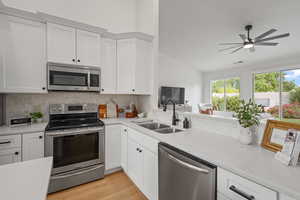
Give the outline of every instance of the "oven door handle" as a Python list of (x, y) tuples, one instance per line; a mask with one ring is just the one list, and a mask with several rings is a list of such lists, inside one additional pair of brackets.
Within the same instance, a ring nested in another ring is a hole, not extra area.
[(52, 181), (53, 180), (67, 178), (75, 175), (79, 175), (95, 170), (99, 168), (103, 167), (103, 165), (100, 165), (89, 169), (80, 171), (75, 173), (71, 173), (64, 175), (51, 176)]
[(105, 129), (102, 128), (100, 129), (96, 129), (92, 130), (94, 129), (86, 130), (72, 130), (68, 131), (56, 132), (52, 132), (54, 133), (50, 132), (46, 133), (46, 136), (52, 136), (57, 137), (55, 136), (59, 137), (64, 136), (75, 135), (86, 134), (90, 133), (99, 132), (99, 134), (104, 134), (103, 130)]

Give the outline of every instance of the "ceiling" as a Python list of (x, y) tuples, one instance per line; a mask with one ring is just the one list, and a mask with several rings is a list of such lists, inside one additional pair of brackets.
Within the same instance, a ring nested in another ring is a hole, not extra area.
[[(160, 52), (168, 56), (204, 71), (209, 71), (237, 67), (243, 67), (256, 65), (265, 66), (270, 65), (285, 60), (300, 60), (300, 0), (250, 0), (252, 1), (239, 0), (160, 0)], [(256, 36), (273, 28), (279, 29), (274, 35), (282, 34), (287, 32), (291, 33), (291, 37), (275, 40), (281, 43), (275, 47), (256, 47), (256, 52), (250, 53), (249, 51), (243, 50), (234, 54), (228, 54), (231, 52), (218, 52), (220, 48), (218, 44), (224, 42), (242, 42), (237, 34), (245, 33), (244, 26), (251, 23), (254, 27), (252, 32), (252, 36)], [(232, 64), (238, 61), (243, 61), (243, 64)]]

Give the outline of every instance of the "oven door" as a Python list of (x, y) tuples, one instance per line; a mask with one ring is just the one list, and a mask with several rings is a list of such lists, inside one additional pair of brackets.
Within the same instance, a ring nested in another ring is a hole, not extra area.
[(57, 174), (73, 170), (79, 169), (98, 164), (104, 163), (104, 147), (105, 143), (104, 132), (99, 130), (82, 130), (77, 132), (68, 130), (69, 131), (53, 132), (46, 133), (46, 137), (45, 152), (46, 156), (53, 156), (53, 167), (52, 174)]
[(64, 66), (50, 63), (49, 65), (48, 63), (48, 90), (79, 91), (88, 91), (89, 89), (89, 84), (90, 80), (89, 75), (89, 70), (78, 67), (68, 66)]

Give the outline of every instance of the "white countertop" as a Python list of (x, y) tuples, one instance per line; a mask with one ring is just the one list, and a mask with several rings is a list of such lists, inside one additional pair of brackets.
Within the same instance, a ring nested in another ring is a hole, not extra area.
[(0, 126), (0, 136), (5, 135), (25, 134), (27, 133), (44, 132), (47, 125), (47, 123), (45, 122), (43, 123), (34, 123), (30, 125), (19, 126), (15, 127), (4, 126)]
[[(131, 122), (134, 120), (120, 120), (119, 122), (144, 134), (171, 145), (195, 156), (208, 161), (224, 169), (276, 191), (288, 195), (297, 199), (300, 199), (300, 186), (299, 182), (300, 178), (300, 167), (288, 167), (280, 163), (274, 159), (274, 153), (255, 145), (250, 146), (241, 144), (236, 140), (230, 137), (195, 129), (190, 129), (180, 133), (170, 134), (160, 134), (141, 127)], [(106, 124), (116, 124), (117, 121), (107, 119)]]
[(46, 198), (50, 176), (52, 165), (52, 157), (45, 158), (34, 160), (4, 165), (0, 166), (0, 186), (1, 190), (0, 195), (0, 199), (5, 200), (45, 200)]

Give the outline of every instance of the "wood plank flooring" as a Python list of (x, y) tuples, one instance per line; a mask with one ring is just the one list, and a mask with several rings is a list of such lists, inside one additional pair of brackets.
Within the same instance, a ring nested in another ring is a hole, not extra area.
[(116, 173), (106, 176), (104, 179), (82, 185), (66, 190), (52, 194), (48, 195), (47, 200), (146, 200), (148, 199), (144, 196), (124, 173), (125, 172), (116, 172)]

